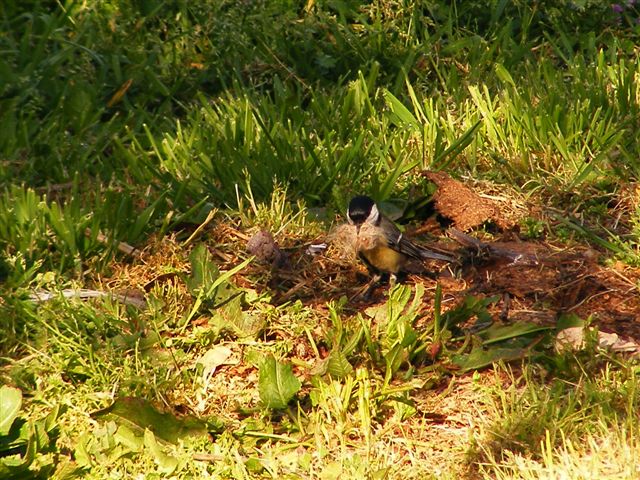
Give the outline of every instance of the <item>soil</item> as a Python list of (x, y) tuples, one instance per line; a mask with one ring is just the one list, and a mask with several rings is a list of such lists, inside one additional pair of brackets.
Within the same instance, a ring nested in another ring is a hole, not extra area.
[(480, 226), (488, 222), (494, 222), (502, 231), (513, 226), (513, 221), (502, 213), (504, 206), (492, 199), (481, 196), (470, 188), (459, 181), (452, 178), (444, 172), (424, 172), (423, 174), (427, 179), (436, 184), (437, 188), (433, 198), (435, 208), (441, 216), (451, 221), (453, 226), (464, 232)]

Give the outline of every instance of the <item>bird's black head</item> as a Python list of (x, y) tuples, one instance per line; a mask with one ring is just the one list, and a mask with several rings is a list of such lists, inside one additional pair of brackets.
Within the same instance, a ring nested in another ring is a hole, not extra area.
[(368, 196), (361, 195), (353, 198), (352, 199), (349, 204), (347, 214), (347, 218), (349, 222), (355, 225), (360, 225), (367, 221), (375, 222), (378, 220), (379, 214), (377, 207), (374, 201)]

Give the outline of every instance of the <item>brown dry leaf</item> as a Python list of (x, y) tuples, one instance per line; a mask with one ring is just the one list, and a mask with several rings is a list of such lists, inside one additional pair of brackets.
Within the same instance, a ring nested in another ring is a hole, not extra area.
[[(597, 336), (598, 346), (602, 348), (617, 352), (636, 353), (640, 352), (640, 345), (633, 341), (623, 339), (618, 334), (598, 331)], [(571, 327), (558, 332), (556, 340), (556, 349), (563, 352), (565, 349), (576, 350), (584, 349), (585, 343), (585, 329), (582, 327)], [(590, 331), (594, 331), (591, 327)]]

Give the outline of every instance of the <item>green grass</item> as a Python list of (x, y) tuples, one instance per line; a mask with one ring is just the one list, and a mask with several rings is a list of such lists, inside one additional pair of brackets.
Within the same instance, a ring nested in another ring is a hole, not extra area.
[[(637, 386), (638, 376), (637, 368), (614, 364), (600, 365), (601, 369), (593, 376), (585, 377), (583, 373), (577, 377), (553, 379), (549, 384), (542, 387), (528, 376), (530, 372), (519, 378), (511, 377), (511, 384), (505, 389), (498, 389), (493, 392), (489, 416), (495, 419), (482, 427), (478, 453), (484, 466), (481, 470), (498, 478), (609, 478), (633, 478), (637, 473), (637, 463), (631, 459), (638, 453), (637, 433), (638, 419), (636, 408), (638, 397)], [(593, 371), (587, 365), (583, 365), (584, 371)]]
[[(625, 4), (622, 13), (601, 1), (339, 2), (167, 2), (159, 1), (68, 2), (2, 2), (0, 18), (0, 380), (22, 391), (20, 450), (11, 450), (0, 427), (0, 461), (9, 453), (23, 452), (30, 472), (67, 478), (77, 472), (90, 478), (149, 476), (246, 478), (593, 478), (609, 474), (634, 479), (633, 458), (638, 455), (638, 363), (596, 350), (572, 356), (553, 353), (549, 333), (512, 329), (505, 344), (492, 337), (465, 336), (457, 325), (485, 315), (495, 300), (478, 296), (452, 311), (442, 286), (421, 283), (397, 289), (372, 310), (356, 309), (343, 296), (354, 277), (341, 265), (312, 263), (305, 272), (319, 278), (314, 301), (298, 294), (304, 280), (284, 277), (246, 254), (246, 236), (267, 228), (285, 251), (296, 253), (328, 231), (354, 193), (366, 193), (381, 201), (405, 204), (432, 191), (421, 170), (442, 169), (459, 179), (475, 179), (508, 196), (512, 191), (532, 205), (519, 235), (567, 247), (588, 246), (629, 269), (640, 265), (640, 209), (636, 185), (640, 172), (639, 7)], [(169, 443), (140, 420), (153, 409), (196, 420), (211, 436), (194, 434)], [(145, 295), (145, 309), (107, 298), (84, 301), (63, 297), (37, 304), (29, 296), (40, 289), (56, 293), (80, 288)], [(105, 417), (95, 414), (116, 399), (145, 399), (151, 406)], [(523, 341), (540, 334), (533, 356)], [(498, 361), (518, 357), (513, 369)], [(139, 250), (125, 255), (121, 241)]]

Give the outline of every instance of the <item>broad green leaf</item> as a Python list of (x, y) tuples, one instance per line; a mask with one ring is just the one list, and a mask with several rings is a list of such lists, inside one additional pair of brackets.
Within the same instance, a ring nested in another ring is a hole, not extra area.
[(388, 479), (391, 472), (391, 466), (383, 468), (371, 472), (370, 477), (371, 480), (384, 480)]
[(419, 123), (417, 119), (401, 101), (390, 92), (386, 88), (383, 92), (385, 100), (390, 111), (390, 119), (396, 126), (403, 127), (409, 126), (415, 129), (419, 128)]
[(58, 427), (58, 420), (63, 413), (67, 410), (67, 406), (61, 406), (60, 404), (56, 404), (49, 413), (42, 421), (45, 429), (47, 432), (51, 432)]
[(585, 327), (585, 321), (581, 318), (574, 314), (570, 313), (568, 314), (564, 314), (560, 315), (556, 323), (556, 327), (558, 331), (560, 331), (568, 328), (577, 327)]
[(385, 382), (390, 381), (392, 376), (397, 372), (404, 361), (407, 360), (407, 353), (406, 349), (401, 346), (403, 345), (396, 344), (389, 352), (384, 355), (385, 363), (387, 368), (386, 373)]
[(498, 301), (500, 296), (486, 297), (477, 297), (470, 295), (465, 297), (462, 303), (442, 315), (443, 324), (443, 328), (450, 329), (458, 324), (463, 323), (475, 316), (477, 316), (477, 324), (490, 323), (491, 316), (487, 309), (489, 305)]
[(353, 367), (349, 362), (346, 356), (343, 352), (339, 351), (332, 351), (327, 359), (326, 368), (326, 373), (330, 375), (334, 378), (343, 378), (349, 375), (353, 372)]
[(245, 463), (245, 466), (249, 472), (256, 475), (261, 473), (264, 471), (264, 467), (259, 458), (252, 457), (248, 459), (247, 459)]
[(143, 448), (144, 442), (142, 438), (136, 435), (134, 431), (129, 428), (125, 425), (120, 425), (114, 435), (114, 438), (117, 442), (133, 452), (138, 452)]
[(203, 291), (206, 291), (213, 283), (219, 277), (220, 273), (216, 265), (212, 261), (210, 252), (204, 244), (200, 244), (191, 251), (189, 257), (191, 268), (191, 275), (185, 281), (192, 295), (197, 296)]
[(555, 327), (547, 326), (543, 326), (528, 322), (517, 322), (510, 325), (493, 325), (479, 333), (479, 335), (483, 340), (483, 344), (487, 345), (518, 337), (524, 336), (553, 329)]
[(152, 431), (161, 439), (168, 442), (175, 443), (180, 439), (190, 435), (204, 436), (207, 432), (207, 427), (205, 423), (193, 417), (179, 419), (170, 413), (161, 413), (149, 402), (145, 399), (133, 397), (118, 398), (111, 406), (90, 415), (94, 418), (113, 421), (120, 425), (124, 425), (141, 436), (144, 430), (148, 429)]
[(89, 451), (89, 447), (92, 439), (94, 435), (88, 431), (78, 437), (75, 443), (75, 447), (73, 452), (73, 456), (77, 463), (82, 467), (86, 467), (88, 468), (92, 466), (93, 460), (91, 455)]
[(1, 457), (0, 458), (0, 478), (5, 479), (29, 479), (33, 478), (33, 473), (29, 473), (29, 466), (31, 462), (23, 459), (19, 454)]
[(18, 415), (22, 405), (22, 394), (19, 389), (11, 387), (5, 385), (0, 388), (0, 435), (7, 435), (9, 432), (14, 421)]
[(452, 362), (459, 367), (463, 371), (475, 370), (483, 368), (499, 360), (508, 361), (524, 358), (530, 351), (525, 348), (491, 348), (486, 350), (481, 347), (476, 347), (469, 354), (455, 355), (451, 358)]
[(21, 429), (21, 437), (24, 429), (24, 436), (26, 440), (26, 449), (24, 453), (8, 456), (0, 457), (0, 470), (1, 478), (33, 478), (33, 472), (29, 475), (25, 474), (36, 458), (38, 445), (36, 439), (36, 435), (33, 423), (29, 422), (24, 424), (23, 429)]
[(273, 356), (267, 356), (261, 365), (259, 371), (259, 392), (262, 402), (268, 407), (274, 409), (284, 409), (287, 405), (301, 388), (301, 384), (297, 377), (293, 374), (291, 365), (278, 362)]
[(144, 433), (144, 444), (154, 459), (161, 472), (168, 475), (174, 472), (178, 465), (178, 461), (175, 457), (166, 454), (156, 440), (154, 433), (147, 428)]
[(44, 422), (40, 421), (35, 421), (37, 422), (33, 422), (33, 432), (29, 440), (34, 440), (38, 449), (46, 448), (52, 443), (52, 439), (45, 428)]
[(77, 478), (84, 478), (86, 473), (84, 468), (75, 461), (65, 455), (59, 456), (59, 461), (55, 466), (56, 468), (54, 473), (50, 476), (51, 480), (69, 480)]
[(351, 354), (356, 348), (360, 342), (364, 334), (364, 327), (361, 325), (358, 329), (349, 339), (345, 344), (341, 351), (343, 355), (347, 356)]
[(213, 315), (209, 322), (210, 325), (214, 331), (223, 331), (228, 332), (238, 338), (251, 338), (255, 339), (264, 329), (266, 325), (266, 317), (250, 310), (243, 310), (242, 305), (242, 301), (240, 295), (236, 295), (233, 299), (222, 308), (215, 310), (211, 310)]
[(334, 461), (325, 465), (322, 471), (321, 480), (338, 480), (342, 478), (345, 478), (344, 473), (343, 467), (341, 463), (342, 462)]

